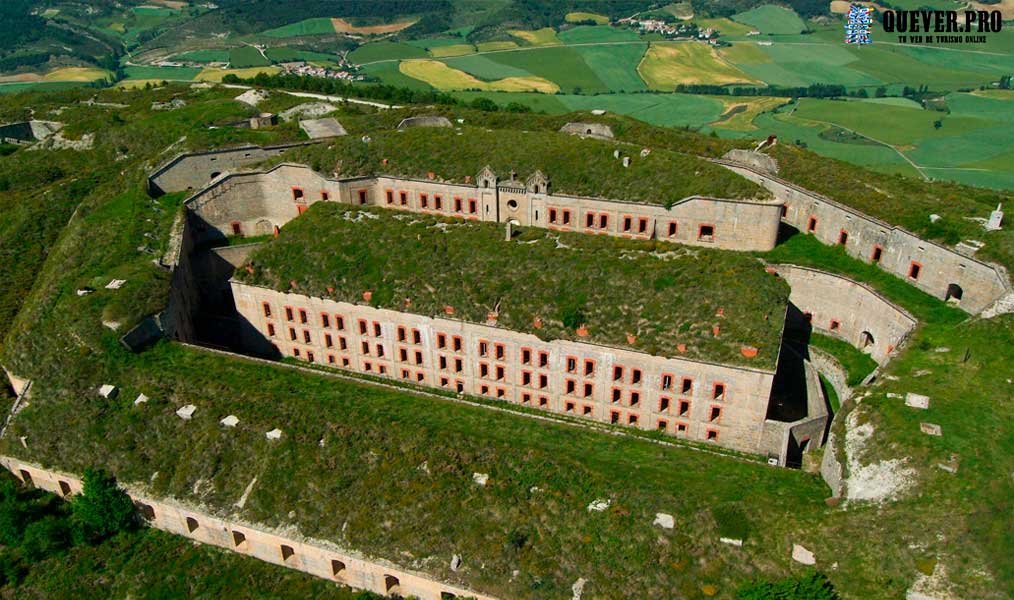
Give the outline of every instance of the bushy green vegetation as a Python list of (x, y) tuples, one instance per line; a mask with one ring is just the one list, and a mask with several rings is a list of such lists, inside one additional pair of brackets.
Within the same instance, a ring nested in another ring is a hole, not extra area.
[[(127, 597), (146, 599), (181, 597), (217, 597), (241, 588), (249, 598), (325, 598), (337, 600), (373, 600), (381, 597), (365, 592), (356, 592), (293, 570), (275, 566), (235, 553), (193, 544), (189, 541), (157, 530), (124, 528), (99, 540), (75, 542), (76, 522), (73, 509), (85, 497), (74, 497), (69, 504), (53, 495), (18, 485), (11, 475), (4, 473), (0, 478), (0, 594), (13, 598), (29, 597), (72, 600), (80, 598)], [(111, 481), (102, 478), (103, 485), (108, 489)]]
[[(348, 302), (358, 302), (366, 289), (372, 291), (371, 306), (402, 311), (405, 297), (412, 300), (411, 313), (444, 317), (444, 306), (454, 306), (454, 318), (484, 324), (490, 312), (499, 312), (499, 326), (536, 335), (543, 339), (580, 339), (574, 330), (586, 323), (590, 341), (616, 347), (630, 347), (661, 356), (679, 356), (675, 345), (686, 343), (686, 357), (722, 363), (740, 364), (773, 370), (777, 357), (788, 290), (783, 281), (766, 274), (760, 264), (740, 253), (699, 249), (661, 260), (644, 251), (673, 252), (673, 247), (663, 242), (646, 247), (641, 243), (576, 233), (565, 234), (530, 228), (512, 242), (505, 242), (499, 224), (415, 216), (408, 223), (385, 209), (351, 209), (335, 203), (316, 203), (304, 216), (288, 225), (279, 238), (262, 246), (249, 258), (255, 273), (237, 270), (237, 280), (288, 292), (291, 280), (297, 282), (296, 292)], [(757, 359), (745, 359), (739, 351), (744, 344), (760, 348)], [(712, 325), (721, 321), (722, 331), (717, 338), (711, 333)], [(716, 320), (717, 309), (724, 308), (725, 320)], [(632, 345), (625, 339), (628, 332), (638, 336)], [(542, 327), (534, 326), (535, 317), (542, 317)]]
[(806, 25), (793, 10), (770, 4), (765, 4), (752, 9), (732, 16), (732, 20), (750, 25), (764, 34), (798, 34), (806, 29)]
[(774, 582), (763, 581), (753, 582), (740, 588), (736, 593), (736, 600), (837, 600), (838, 596), (826, 576), (816, 572), (805, 575), (787, 578)]

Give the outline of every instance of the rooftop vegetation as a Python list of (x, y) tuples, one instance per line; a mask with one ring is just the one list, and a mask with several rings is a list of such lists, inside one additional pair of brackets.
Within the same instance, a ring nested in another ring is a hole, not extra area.
[[(325, 174), (337, 170), (341, 176), (384, 174), (423, 178), (431, 171), (440, 179), (463, 183), (466, 176), (474, 177), (486, 164), (490, 165), (501, 181), (509, 180), (511, 171), (516, 171), (520, 181), (539, 168), (551, 179), (553, 192), (625, 200), (669, 206), (683, 198), (696, 195), (724, 198), (764, 199), (771, 196), (766, 190), (738, 175), (698, 158), (658, 149), (642, 159), (639, 155), (640, 147), (546, 131), (527, 131), (510, 128), (489, 130), (476, 123), (454, 128), (414, 128), (398, 131), (371, 130), (369, 144), (357, 137), (347, 136), (327, 145), (316, 145), (288, 152), (282, 160), (307, 163)], [(617, 148), (625, 156), (634, 156), (629, 168), (612, 155)]]
[[(534, 334), (544, 339), (580, 339), (575, 329), (587, 325), (588, 341), (666, 356), (680, 356), (676, 344), (685, 344), (688, 358), (774, 369), (789, 290), (784, 281), (766, 274), (761, 263), (740, 253), (681, 247), (662, 242), (651, 244), (575, 233), (563, 234), (530, 227), (508, 243), (499, 224), (392, 213), (385, 209), (361, 209), (333, 203), (316, 203), (306, 214), (290, 223), (278, 238), (260, 247), (250, 258), (254, 273), (239, 268), (234, 277), (251, 284), (349, 302), (362, 301), (363, 291), (372, 290), (372, 306), (445, 317), (445, 305), (455, 308), (453, 317), (484, 324), (490, 312), (498, 312), (500, 327)], [(756, 358), (746, 360), (740, 352), (745, 344), (761, 350)], [(637, 337), (633, 345), (626, 340), (629, 332)], [(714, 324), (722, 329), (717, 337), (712, 333)], [(404, 309), (404, 298), (411, 298), (411, 307)]]

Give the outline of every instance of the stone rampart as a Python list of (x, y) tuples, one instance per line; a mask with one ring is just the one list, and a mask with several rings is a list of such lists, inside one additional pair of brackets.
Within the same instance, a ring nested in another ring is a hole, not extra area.
[(826, 334), (840, 338), (871, 356), (879, 364), (885, 364), (894, 350), (900, 346), (917, 323), (916, 319), (903, 309), (895, 305), (866, 285), (844, 277), (810, 268), (791, 265), (775, 265), (778, 275), (784, 278), (791, 288), (789, 301), (799, 309), (809, 320), (810, 326)]
[(274, 347), (276, 354), (358, 372), (512, 403), (601, 422), (667, 432), (675, 437), (712, 443), (742, 452), (760, 453), (760, 437), (768, 407), (774, 375), (771, 371), (650, 354), (584, 342), (564, 340), (544, 341), (533, 335), (446, 317), (438, 318), (283, 292), (233, 281), (232, 288), (237, 310), (244, 322), (244, 344), (253, 350)]
[(670, 207), (629, 201), (546, 193), (548, 186), (518, 182), (492, 182), (476, 177), (476, 185), (386, 176), (334, 179), (325, 177), (305, 166), (285, 163), (266, 171), (226, 175), (187, 200), (186, 204), (202, 222), (196, 223), (201, 236), (214, 233), (257, 235), (283, 225), (316, 201), (334, 201), (435, 215), (498, 222), (510, 221), (519, 225), (647, 240), (651, 239), (730, 250), (767, 251), (776, 244), (781, 207), (777, 202), (721, 199), (693, 196), (680, 200)]
[(316, 143), (317, 142), (297, 142), (263, 147), (250, 145), (236, 148), (185, 153), (177, 155), (156, 169), (148, 178), (148, 189), (150, 194), (154, 196), (177, 191), (200, 189), (213, 179), (219, 175), (252, 165), (283, 153), (290, 148)]
[[(490, 596), (438, 581), (421, 573), (403, 568), (383, 560), (369, 558), (329, 542), (277, 534), (263, 527), (232, 521), (178, 503), (153, 498), (128, 486), (127, 491), (148, 525), (202, 543), (216, 546), (281, 566), (294, 569), (357, 589), (367, 590), (381, 595), (395, 597), (414, 597), (423, 600), (444, 600), (452, 598), (473, 598), (477, 600), (496, 600)], [(83, 484), (79, 477), (44, 468), (12, 457), (1, 456), (0, 464), (25, 483), (66, 498), (82, 492)]]
[(937, 243), (926, 241), (899, 227), (892, 226), (833, 200), (741, 163), (725, 160), (713, 160), (719, 164), (767, 188), (784, 206), (784, 220), (804, 234), (814, 235), (825, 245), (843, 245), (848, 254), (865, 262), (872, 262), (918, 288), (938, 298), (954, 302), (966, 312), (977, 314), (1010, 291), (1011, 285), (1004, 269), (963, 255)]

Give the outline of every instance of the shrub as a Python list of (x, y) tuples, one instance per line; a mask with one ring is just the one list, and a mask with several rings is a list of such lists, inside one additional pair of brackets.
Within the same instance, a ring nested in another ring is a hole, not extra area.
[(74, 534), (77, 540), (82, 540), (93, 543), (109, 537), (120, 531), (133, 528), (137, 524), (135, 511), (132, 501), (123, 490), (118, 487), (114, 478), (103, 470), (86, 469), (83, 480), (83, 493), (75, 497), (72, 502), (72, 512), (75, 523)]
[(740, 588), (736, 594), (736, 600), (837, 600), (838, 596), (830, 582), (824, 574), (817, 572), (813, 572), (803, 576), (786, 578), (776, 582), (754, 581)]

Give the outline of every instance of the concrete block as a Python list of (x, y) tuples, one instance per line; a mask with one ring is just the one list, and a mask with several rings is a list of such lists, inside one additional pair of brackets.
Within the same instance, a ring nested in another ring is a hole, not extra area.
[(126, 283), (126, 280), (118, 279), (113, 279), (106, 285), (106, 289), (120, 289), (121, 286)]
[(105, 398), (113, 398), (117, 396), (119, 392), (117, 387), (109, 384), (105, 384), (99, 387), (99, 395)]
[(731, 538), (721, 537), (720, 542), (730, 545), (738, 547), (743, 547), (743, 540)]
[(230, 428), (234, 427), (238, 424), (239, 420), (235, 415), (229, 415), (224, 418), (220, 420), (220, 424), (226, 427), (230, 427)]
[(487, 483), (489, 478), (489, 474), (475, 472), (473, 475), (473, 481), (478, 485), (484, 487)]
[(607, 509), (610, 505), (611, 501), (607, 499), (597, 499), (589, 504), (587, 508), (588, 512), (596, 511), (597, 512), (601, 512)]
[(674, 518), (672, 515), (664, 513), (656, 513), (653, 525), (656, 525), (666, 529), (670, 529), (670, 530), (674, 528)]
[(922, 432), (928, 435), (937, 436), (942, 436), (942, 430), (940, 425), (929, 423), (923, 422), (919, 424)]
[(195, 412), (197, 407), (191, 404), (188, 404), (178, 409), (176, 413), (181, 419), (186, 420), (190, 420)]
[(795, 561), (805, 565), (814, 565), (816, 562), (814, 554), (804, 547), (798, 544), (793, 544), (792, 555), (792, 559)]
[(146, 403), (150, 400), (149, 399), (144, 393), (138, 395), (134, 402), (135, 405), (138, 405)]
[(905, 400), (906, 406), (922, 409), (928, 409), (929, 403), (929, 396), (911, 393), (907, 393)]
[(267, 439), (272, 441), (279, 440), (282, 436), (282, 430), (276, 428), (269, 431), (265, 434)]

